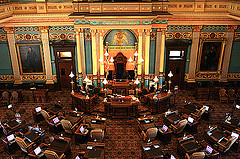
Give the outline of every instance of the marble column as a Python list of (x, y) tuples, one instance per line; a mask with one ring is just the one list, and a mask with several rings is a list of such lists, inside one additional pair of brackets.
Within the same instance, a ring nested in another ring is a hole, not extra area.
[(82, 60), (81, 54), (81, 50), (80, 37), (80, 33), (81, 29), (77, 28), (75, 28), (76, 34), (76, 41), (77, 47), (76, 45), (77, 49), (77, 56), (78, 70), (79, 84), (79, 85), (83, 85), (83, 81), (82, 77), (83, 79), (82, 72), (82, 64), (81, 60)]
[(166, 35), (165, 31), (166, 33), (166, 28), (161, 28), (161, 33), (162, 31), (161, 36), (161, 45), (160, 56), (159, 65), (160, 63), (159, 68), (159, 84), (161, 88), (163, 84), (163, 73), (164, 65), (165, 49), (165, 41), (166, 37), (165, 33)]
[(146, 30), (145, 31), (145, 58), (144, 62), (145, 62), (144, 68), (145, 72), (145, 80), (144, 84), (145, 88), (148, 88), (149, 82), (149, 60), (150, 44), (150, 30), (148, 29)]
[(224, 57), (222, 67), (222, 72), (220, 81), (223, 82), (227, 82), (227, 78), (228, 74), (229, 64), (231, 57), (231, 52), (233, 43), (234, 35), (234, 30), (237, 29), (237, 26), (228, 26), (227, 28), (227, 32), (226, 36), (227, 42), (225, 48)]
[(186, 81), (190, 83), (195, 82), (195, 77), (197, 62), (198, 52), (199, 48), (198, 47), (199, 45), (200, 31), (202, 27), (203, 26), (194, 26), (192, 27), (193, 29), (192, 44), (191, 53), (189, 67), (189, 74), (188, 81)]
[[(99, 50), (100, 54), (99, 52), (100, 55), (100, 58), (104, 60), (104, 53), (103, 42), (104, 30), (99, 30), (99, 36), (100, 34), (99, 39), (99, 48), (100, 46)], [(100, 63), (100, 74), (101, 88), (104, 88), (104, 86), (102, 82), (103, 82), (104, 78), (104, 65)]]
[(17, 56), (18, 57), (16, 50), (15, 40), (14, 35), (14, 27), (6, 27), (3, 29), (7, 32), (7, 36), (9, 48), (11, 58), (12, 66), (14, 77), (14, 84), (22, 84), (21, 77), (19, 69), (19, 64)]
[(97, 87), (97, 56), (96, 43), (97, 45), (96, 40), (96, 34), (97, 30), (95, 29), (91, 29), (92, 41), (92, 54), (93, 70), (93, 82), (95, 87)]
[(53, 75), (52, 71), (51, 56), (49, 42), (48, 29), (50, 28), (47, 26), (41, 26), (40, 25), (39, 30), (41, 30), (41, 32), (43, 48), (44, 62), (46, 74), (46, 84), (54, 84), (53, 77), (52, 79)]

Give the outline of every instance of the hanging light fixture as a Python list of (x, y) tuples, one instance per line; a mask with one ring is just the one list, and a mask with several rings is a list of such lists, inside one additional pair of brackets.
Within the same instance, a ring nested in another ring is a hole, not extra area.
[(135, 50), (134, 56), (137, 57), (138, 56), (138, 52), (136, 51)]
[(137, 77), (134, 83), (138, 85), (140, 82), (138, 79)]
[(86, 82), (90, 81), (87, 76), (86, 76), (84, 80)]

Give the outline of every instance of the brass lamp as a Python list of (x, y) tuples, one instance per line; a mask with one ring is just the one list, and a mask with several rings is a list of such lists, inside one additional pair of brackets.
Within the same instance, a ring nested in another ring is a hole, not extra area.
[(171, 71), (170, 71), (168, 75), (169, 79), (168, 84), (169, 82), (169, 88), (168, 92), (170, 95), (171, 91), (170, 89), (171, 87), (170, 86), (172, 82), (171, 83), (171, 78), (173, 75)]
[(71, 94), (74, 94), (74, 84), (73, 77), (75, 76), (71, 70), (71, 74), (70, 72), (69, 76), (71, 79), (71, 83), (70, 81), (72, 88)]

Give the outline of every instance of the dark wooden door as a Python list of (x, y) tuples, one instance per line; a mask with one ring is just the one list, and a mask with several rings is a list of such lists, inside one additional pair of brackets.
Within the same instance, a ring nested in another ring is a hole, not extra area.
[(52, 48), (53, 47), (55, 58), (56, 67), (57, 81), (57, 89), (60, 90), (62, 89), (60, 88), (67, 88), (71, 89), (71, 79), (69, 76), (69, 75), (71, 72), (72, 71), (75, 76), (73, 77), (74, 85), (74, 89), (76, 86), (76, 78), (75, 53), (75, 48), (76, 44), (71, 42), (65, 41), (67, 40), (63, 40), (58, 43), (51, 43)]
[(68, 62), (63, 62), (59, 63), (60, 79), (61, 87), (64, 88), (71, 88), (71, 86), (70, 81), (71, 83), (71, 78), (69, 76), (70, 72), (71, 74), (72, 68), (72, 62), (70, 61)]
[(168, 75), (171, 70), (173, 75), (173, 76), (171, 79), (172, 83), (171, 84), (171, 88), (172, 88), (177, 85), (181, 89), (183, 89), (184, 85), (185, 69), (186, 64), (186, 60), (187, 52), (189, 44), (188, 42), (174, 41), (176, 42), (167, 43), (166, 46), (166, 51), (167, 57), (166, 64), (165, 77), (166, 81), (169, 81), (169, 79)]

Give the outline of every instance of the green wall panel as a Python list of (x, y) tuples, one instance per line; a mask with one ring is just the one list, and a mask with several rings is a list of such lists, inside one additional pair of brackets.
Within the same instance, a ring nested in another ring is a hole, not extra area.
[(55, 58), (53, 48), (51, 45), (50, 47), (51, 58), (52, 64), (52, 69), (53, 75), (56, 75), (56, 71)]
[(190, 56), (191, 54), (191, 49), (192, 45), (189, 45), (186, 57), (186, 63), (185, 70), (185, 74), (188, 74), (189, 72)]
[(231, 57), (229, 67), (229, 73), (240, 73), (240, 61), (239, 63), (240, 59), (240, 48), (239, 50), (240, 46), (240, 41), (236, 41), (233, 43)]
[(86, 73), (89, 74), (93, 74), (92, 66), (93, 68), (92, 63), (92, 52), (91, 41), (89, 40), (85, 40), (85, 49), (86, 47), (85, 54), (86, 68)]
[(156, 40), (155, 39), (150, 41), (150, 45), (149, 60), (149, 74), (155, 74), (155, 59), (156, 55), (155, 57), (156, 53)]
[(13, 75), (12, 67), (11, 62), (10, 54), (9, 49), (7, 44), (0, 44), (0, 62), (1, 60), (0, 65), (0, 74), (3, 75)]

